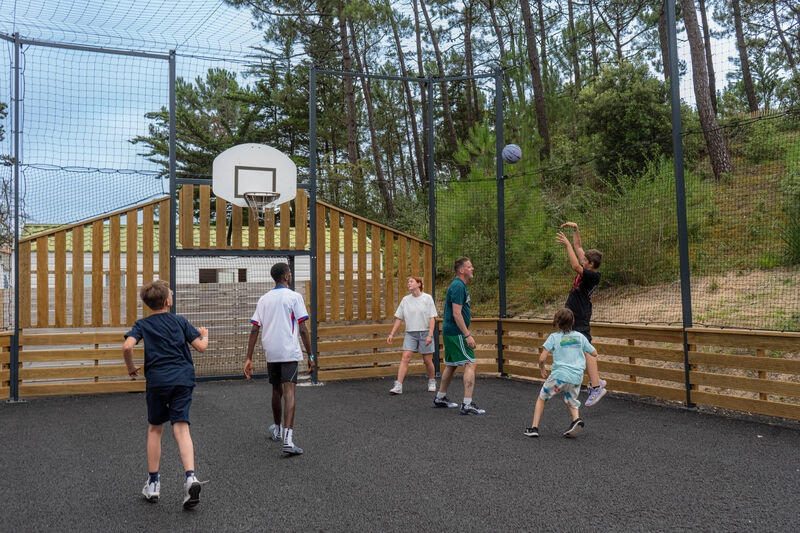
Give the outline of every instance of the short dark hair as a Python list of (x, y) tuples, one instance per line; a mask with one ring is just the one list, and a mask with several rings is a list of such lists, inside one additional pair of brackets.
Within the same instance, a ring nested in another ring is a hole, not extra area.
[(156, 311), (164, 308), (170, 295), (170, 284), (165, 280), (158, 279), (143, 286), (140, 290), (140, 298), (150, 309)]
[(572, 331), (574, 324), (574, 314), (569, 308), (562, 308), (557, 310), (554, 316), (553, 322), (553, 326), (557, 328), (564, 333)]
[(290, 266), (286, 263), (280, 262), (273, 265), (270, 272), (271, 276), (276, 283), (282, 282), (284, 278), (287, 273), (291, 272)]
[(466, 262), (470, 261), (471, 260), (467, 257), (460, 257), (455, 261), (454, 266), (454, 270), (457, 274), (458, 273), (459, 269), (463, 267)]

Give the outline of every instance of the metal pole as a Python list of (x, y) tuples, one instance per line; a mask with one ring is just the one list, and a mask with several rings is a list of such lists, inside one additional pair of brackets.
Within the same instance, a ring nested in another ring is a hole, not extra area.
[[(169, 217), (170, 239), (170, 286), (174, 292), (176, 288), (176, 256), (174, 252), (177, 248), (176, 225), (177, 208), (176, 159), (176, 53), (172, 49), (169, 54), (169, 100), (168, 104), (169, 108), (169, 155), (170, 209)], [(172, 311), (175, 312), (175, 304), (173, 299)], [(159, 253), (164, 253), (161, 249)]]
[(310, 214), (309, 218), (310, 228), (310, 277), (311, 281), (310, 298), (310, 313), (314, 318), (310, 320), (311, 324), (310, 334), (312, 351), (317, 357), (316, 365), (311, 377), (313, 383), (318, 383), (319, 354), (317, 352), (318, 319), (317, 312), (318, 299), (317, 288), (317, 233), (316, 228), (317, 224), (316, 207), (317, 175), (317, 136), (316, 131), (317, 127), (316, 106), (316, 68), (312, 66), (309, 72), (309, 126), (310, 130), (309, 141), (309, 206)]
[[(425, 127), (426, 133), (425, 143), (427, 144), (428, 154), (427, 158), (429, 195), (429, 226), (430, 238), (432, 249), (431, 295), (435, 301), (436, 295), (436, 270), (437, 266), (436, 221), (435, 187), (434, 152), (434, 145), (433, 136), (434, 132), (433, 115), (433, 79), (430, 75), (426, 80), (427, 85), (426, 88), (428, 96), (427, 109), (427, 118)], [(441, 356), (439, 348), (439, 341), (435, 342), (433, 361), (436, 375), (439, 375), (441, 366)], [(439, 340), (438, 320), (435, 325), (434, 338)]]
[(20, 89), (19, 85), (20, 75), (20, 55), (21, 43), (19, 33), (14, 33), (14, 79), (13, 112), (14, 118), (12, 139), (13, 137), (14, 210), (14, 252), (13, 257), (14, 267), (14, 328), (10, 348), (10, 391), (8, 403), (24, 403), (19, 398), (19, 344), (20, 340), (19, 313), (19, 269), (20, 265), (19, 250), (20, 223), (19, 204), (20, 164)]
[(686, 399), (687, 407), (694, 407), (691, 398), (691, 388), (689, 358), (689, 345), (687, 341), (687, 328), (692, 328), (692, 313), (688, 234), (684, 172), (684, 162), (682, 146), (682, 125), (680, 111), (680, 97), (675, 8), (675, 0), (667, 0), (666, 7), (669, 60), (670, 93), (671, 101), (674, 169), (676, 192), (676, 210), (678, 229), (678, 242), (680, 265), (681, 297), (682, 305), (684, 363)]
[(499, 299), (499, 319), (497, 325), (498, 372), (502, 375), (504, 363), (503, 352), (503, 342), (502, 319), (507, 318), (506, 285), (506, 256), (505, 251), (504, 196), (504, 165), (502, 154), (504, 144), (503, 119), (503, 100), (502, 79), (503, 73), (502, 69), (495, 69), (495, 102), (496, 156), (497, 202), (498, 249)]

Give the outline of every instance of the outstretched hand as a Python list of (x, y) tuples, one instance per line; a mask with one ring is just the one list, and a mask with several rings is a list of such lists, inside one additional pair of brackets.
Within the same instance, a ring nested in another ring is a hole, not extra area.
[(562, 232), (558, 232), (557, 236), (556, 237), (557, 241), (566, 246), (569, 246), (570, 244), (569, 238)]

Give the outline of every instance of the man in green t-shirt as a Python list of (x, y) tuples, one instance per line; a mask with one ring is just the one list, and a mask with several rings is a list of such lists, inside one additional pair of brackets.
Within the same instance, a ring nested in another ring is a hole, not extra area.
[(445, 301), (442, 331), (446, 367), (442, 374), (439, 391), (433, 402), (435, 408), (458, 408), (458, 403), (449, 401), (445, 395), (457, 367), (463, 367), (464, 397), (460, 412), (465, 415), (477, 415), (484, 414), (485, 410), (479, 408), (472, 398), (475, 383), (476, 365), (474, 352), (476, 342), (469, 330), (471, 317), (469, 292), (466, 283), (474, 277), (474, 268), (469, 258), (461, 257), (454, 263), (455, 278), (448, 288)]

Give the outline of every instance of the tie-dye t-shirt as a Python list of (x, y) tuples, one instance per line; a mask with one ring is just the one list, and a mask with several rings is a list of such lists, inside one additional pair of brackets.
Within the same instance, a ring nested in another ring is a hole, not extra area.
[(593, 353), (595, 349), (583, 334), (573, 331), (566, 333), (560, 331), (550, 334), (542, 347), (552, 353), (553, 363), (550, 376), (568, 383), (578, 384), (582, 382), (586, 364), (584, 353)]

